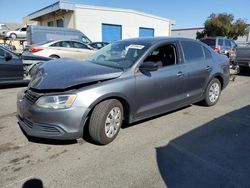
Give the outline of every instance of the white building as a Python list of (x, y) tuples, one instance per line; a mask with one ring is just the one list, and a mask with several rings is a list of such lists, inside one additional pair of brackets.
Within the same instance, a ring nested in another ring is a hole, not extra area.
[[(171, 36), (174, 37), (180, 37), (187, 38), (196, 39), (196, 33), (199, 31), (200, 32), (204, 30), (204, 28), (200, 27), (202, 28), (191, 28), (177, 29), (173, 29), (171, 32)], [(237, 44), (245, 44), (250, 42), (250, 24), (249, 25), (247, 29), (249, 32), (247, 35), (240, 37), (238, 37), (237, 41), (236, 39)]]
[(32, 22), (38, 25), (47, 26), (64, 27), (77, 29), (81, 31), (88, 37), (93, 41), (98, 41), (111, 42), (111, 41), (129, 38), (147, 36), (170, 36), (171, 28), (171, 20), (164, 18), (128, 9), (124, 9), (101, 7), (84, 5), (65, 2), (57, 2), (30, 14), (26, 17), (24, 19), (25, 24)]

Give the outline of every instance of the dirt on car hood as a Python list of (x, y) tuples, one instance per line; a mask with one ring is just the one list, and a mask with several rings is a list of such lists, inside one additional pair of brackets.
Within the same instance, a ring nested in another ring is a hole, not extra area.
[(100, 65), (91, 62), (85, 61), (68, 60), (62, 59), (60, 60), (55, 60), (47, 62), (39, 66), (32, 77), (31, 81), (28, 87), (32, 89), (38, 90), (55, 90), (66, 90), (72, 88), (76, 86), (94, 83), (105, 80), (113, 79), (118, 77), (124, 72), (120, 69), (118, 69)]

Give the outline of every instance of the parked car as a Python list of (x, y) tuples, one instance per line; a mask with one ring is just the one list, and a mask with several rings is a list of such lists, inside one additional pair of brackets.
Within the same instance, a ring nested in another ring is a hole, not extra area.
[(225, 37), (209, 37), (199, 40), (202, 42), (206, 44), (212, 48), (217, 52), (228, 56), (233, 58), (235, 55), (235, 50), (237, 46), (237, 45), (234, 40), (229, 39)]
[(228, 58), (215, 52), (205, 44), (191, 39), (159, 37), (153, 38), (141, 38), (118, 41), (112, 43), (106, 47), (99, 50), (91, 56), (84, 62), (72, 60), (55, 60), (50, 63), (42, 64), (37, 70), (36, 74), (30, 83), (27, 89), (18, 94), (17, 101), (17, 113), (18, 121), (22, 129), (29, 135), (37, 137), (56, 139), (73, 139), (82, 137), (84, 131), (88, 130), (91, 137), (94, 141), (100, 144), (107, 144), (115, 139), (124, 121), (130, 123), (134, 122), (180, 108), (189, 104), (203, 101), (205, 105), (212, 106), (217, 103), (222, 89), (226, 87), (229, 81), (229, 71)]
[(248, 70), (249, 72), (250, 66), (250, 45), (243, 47), (237, 47), (236, 50), (236, 55), (235, 62), (239, 65), (240, 69), (240, 71), (243, 71)]
[(12, 51), (15, 51), (16, 49), (17, 48), (13, 45), (12, 45), (5, 43), (0, 43), (0, 47), (1, 46)]
[(35, 56), (20, 55), (0, 46), (0, 85), (6, 85), (20, 83), (24, 83), (24, 82), (28, 83), (30, 79), (29, 75), (29, 71), (38, 63), (40, 63), (46, 61), (51, 60), (51, 58), (47, 58)]
[(7, 26), (6, 24), (0, 24), (0, 36), (3, 37), (6, 35), (4, 34), (10, 30)]
[(31, 47), (29, 51), (29, 52), (34, 54), (35, 55), (54, 58), (54, 59), (59, 58), (66, 58), (79, 59), (81, 60), (86, 58), (90, 55), (95, 52), (93, 48), (83, 43), (78, 41), (68, 40), (59, 40), (55, 41), (48, 41)]
[(109, 44), (110, 43), (104, 42), (92, 42), (94, 43), (90, 43), (89, 46), (93, 47), (95, 49), (100, 49)]
[(45, 42), (45, 41), (64, 40), (73, 40), (82, 42), (85, 44), (90, 44), (91, 42), (91, 40), (85, 35), (80, 31), (75, 29), (64, 28), (58, 27), (49, 27), (41, 26), (29, 25), (27, 29), (27, 48), (29, 49), (31, 45), (34, 45)]
[(23, 28), (18, 28), (15, 30), (11, 30), (5, 33), (5, 37), (8, 38), (16, 39), (17, 38), (26, 38), (26, 27), (21, 27)]

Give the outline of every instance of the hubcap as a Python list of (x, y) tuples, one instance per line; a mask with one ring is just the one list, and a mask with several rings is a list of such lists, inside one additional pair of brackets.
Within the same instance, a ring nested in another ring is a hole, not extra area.
[(108, 138), (111, 138), (115, 136), (118, 131), (121, 124), (121, 119), (122, 121), (121, 114), (121, 109), (118, 107), (114, 107), (114, 109), (113, 107), (109, 113), (108, 113), (105, 124), (105, 133)]
[(209, 91), (209, 99), (212, 103), (216, 102), (219, 97), (220, 91), (220, 87), (218, 83), (213, 83), (210, 88)]

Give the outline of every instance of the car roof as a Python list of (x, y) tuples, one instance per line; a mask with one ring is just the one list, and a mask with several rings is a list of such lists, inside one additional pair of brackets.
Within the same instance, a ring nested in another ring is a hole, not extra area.
[(134, 38), (122, 40), (125, 41), (129, 42), (134, 43), (132, 42), (137, 43), (150, 43), (151, 45), (164, 42), (181, 41), (188, 41), (186, 40), (191, 41), (193, 41), (200, 42), (194, 39), (187, 38), (177, 37), (142, 37), (140, 38)]

